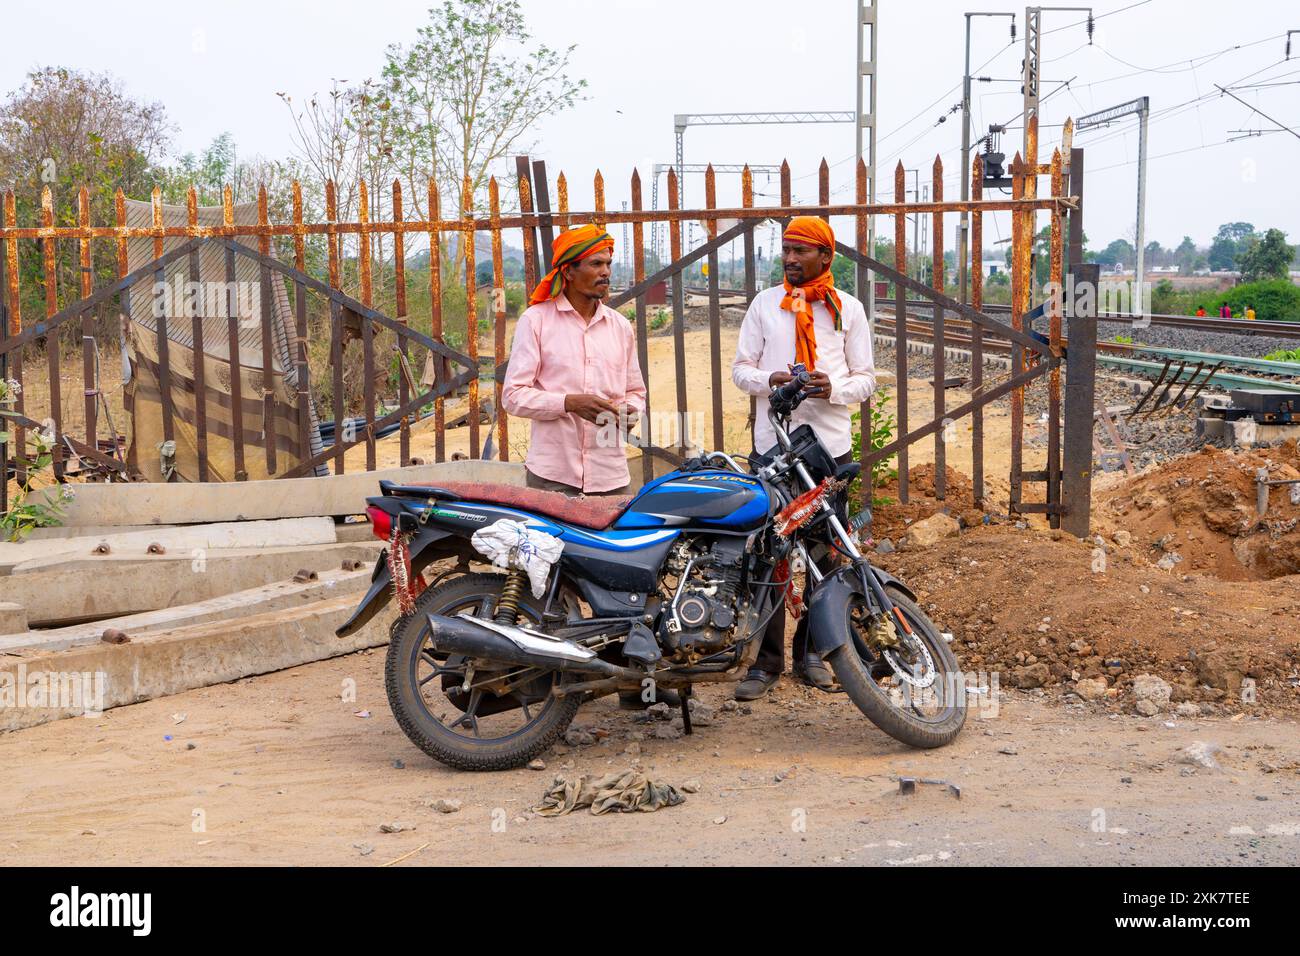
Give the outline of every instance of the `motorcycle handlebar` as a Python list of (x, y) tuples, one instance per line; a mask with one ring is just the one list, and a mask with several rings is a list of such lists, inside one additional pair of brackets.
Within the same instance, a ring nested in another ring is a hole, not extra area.
[(805, 392), (810, 376), (806, 368), (801, 364), (797, 364), (791, 369), (792, 379), (788, 382), (772, 389), (769, 399), (770, 406), (780, 414), (789, 414), (807, 397)]
[(782, 401), (791, 401), (805, 388), (809, 379), (809, 374), (805, 371), (801, 371), (789, 382), (781, 386), (778, 386), (776, 390), (778, 399)]

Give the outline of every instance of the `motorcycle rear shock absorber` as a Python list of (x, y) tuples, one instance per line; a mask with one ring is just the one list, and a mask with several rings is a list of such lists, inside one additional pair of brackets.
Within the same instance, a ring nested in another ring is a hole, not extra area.
[(498, 600), (494, 619), (496, 623), (512, 625), (516, 624), (519, 611), (519, 601), (522, 595), (525, 584), (525, 578), (524, 573), (516, 569), (512, 569), (507, 574), (500, 599)]

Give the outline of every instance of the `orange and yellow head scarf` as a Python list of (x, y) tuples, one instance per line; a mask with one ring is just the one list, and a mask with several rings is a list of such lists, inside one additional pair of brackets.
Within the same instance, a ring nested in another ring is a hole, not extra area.
[(564, 280), (561, 271), (563, 266), (572, 264), (603, 250), (614, 248), (614, 240), (603, 228), (589, 224), (562, 232), (554, 239), (552, 247), (552, 269), (541, 280), (530, 297), (530, 304), (538, 304), (558, 296), (563, 289)]
[[(833, 318), (835, 330), (842, 331), (841, 302), (835, 287), (831, 269), (827, 268), (821, 275), (795, 288), (787, 279), (784, 283), (785, 294), (780, 308), (793, 312), (796, 323), (796, 361), (814, 371), (817, 355), (812, 306), (814, 302), (823, 302)], [(798, 216), (791, 220), (783, 235), (783, 240), (834, 250), (835, 241), (833, 231), (827, 222), (815, 216)]]

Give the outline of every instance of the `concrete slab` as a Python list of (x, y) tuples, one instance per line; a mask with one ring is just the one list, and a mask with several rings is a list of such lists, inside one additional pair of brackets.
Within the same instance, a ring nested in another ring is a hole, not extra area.
[(53, 558), (17, 566), (11, 576), (0, 579), (0, 591), (8, 601), (24, 606), (27, 624), (0, 628), (2, 634), (24, 631), (29, 627), (71, 623), (175, 607), (291, 578), (299, 569), (321, 572), (339, 570), (344, 561), (359, 561), (364, 569), (372, 567), (383, 544), (372, 538), (369, 543), (337, 544), (283, 548), (213, 550), (205, 552), (177, 551), (162, 555), (143, 557), (114, 555), (73, 559)]
[(299, 583), (292, 580), (279, 581), (193, 603), (67, 627), (0, 635), (0, 653), (27, 656), (102, 642), (103, 633), (110, 628), (124, 632), (133, 640), (147, 633), (173, 629), (209, 621), (227, 620), (347, 595), (354, 607), (369, 584), (371, 568), (355, 571), (332, 570), (319, 574), (316, 580)]
[(1257, 425), (1256, 440), (1261, 443), (1273, 443), (1291, 439), (1300, 439), (1300, 424), (1281, 424), (1261, 423)]
[(0, 633), (17, 632), (26, 631), (29, 626), (26, 609), (22, 604), (8, 602), (0, 602)]
[(89, 536), (0, 543), (0, 575), (11, 574), (16, 567), (30, 562), (52, 558), (90, 558), (101, 543), (107, 545), (107, 555), (147, 556), (151, 545), (161, 545), (167, 553), (191, 554), (194, 550), (208, 551), (222, 549), (303, 546), (336, 543), (335, 522), (329, 517), (300, 517), (281, 520), (218, 523), (187, 527), (165, 527), (104, 536)]
[(387, 643), (392, 614), (379, 615), (353, 637), (340, 640), (332, 632), (351, 612), (354, 598), (347, 596), (250, 616), (236, 622), (220, 621), (150, 634), (120, 645), (101, 643), (22, 658), (0, 657), (0, 731), (12, 731), (66, 717), (93, 716), (107, 709), (320, 660)]
[(63, 522), (64, 527), (132, 525), (165, 525), (331, 515), (362, 514), (366, 497), (378, 494), (378, 481), (383, 478), (408, 483), (436, 483), (440, 481), (488, 482), (524, 485), (524, 469), (521, 463), (467, 460), (335, 476), (225, 483), (175, 483), (87, 484), (75, 486), (76, 497), (69, 502)]
[(134, 531), (142, 531), (149, 530), (153, 526), (142, 525), (100, 526), (68, 527), (61, 525), (57, 526), (34, 528), (24, 536), (24, 542), (40, 540), (113, 534)]
[(1228, 433), (1229, 424), (1224, 418), (1216, 417), (1197, 417), (1195, 425), (1195, 434), (1198, 438), (1203, 437), (1208, 440), (1215, 441), (1224, 439)]

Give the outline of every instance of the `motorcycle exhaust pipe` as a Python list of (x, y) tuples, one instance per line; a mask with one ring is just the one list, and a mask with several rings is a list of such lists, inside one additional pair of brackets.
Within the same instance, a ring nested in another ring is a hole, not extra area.
[(452, 617), (429, 613), (427, 618), (432, 634), (432, 643), (436, 650), (515, 665), (637, 679), (645, 675), (600, 659), (594, 651), (570, 642), (546, 636), (529, 629), (462, 614)]

